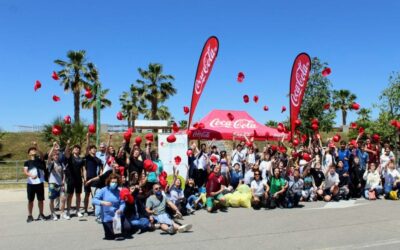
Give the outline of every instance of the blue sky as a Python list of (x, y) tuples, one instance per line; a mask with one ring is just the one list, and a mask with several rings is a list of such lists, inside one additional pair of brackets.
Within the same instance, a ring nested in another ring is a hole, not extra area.
[[(195, 114), (194, 121), (202, 117), (214, 108), (246, 110), (260, 122), (285, 119), (288, 113), (280, 114), (281, 105), (288, 105), (288, 91), (291, 66), (296, 55), (304, 51), (329, 63), (333, 73), (329, 76), (334, 89), (348, 89), (357, 94), (361, 107), (371, 107), (373, 103), (377, 103), (380, 92), (388, 84), (389, 73), (400, 70), (399, 28), (400, 22), (400, 2), (363, 0), (353, 1), (218, 1), (212, 0), (194, 1), (171, 1), (165, 0), (143, 1), (43, 1), (1, 0), (0, 5), (0, 106), (0, 129), (15, 131), (14, 125), (39, 125), (47, 123), (57, 116), (73, 115), (72, 94), (64, 92), (57, 82), (51, 79), (51, 72), (58, 69), (53, 59), (64, 59), (68, 50), (86, 49), (89, 60), (94, 62), (100, 70), (100, 78), (104, 88), (110, 88), (109, 98), (113, 101), (113, 107), (102, 111), (102, 123), (120, 124), (115, 117), (120, 108), (118, 98), (138, 77), (137, 67), (146, 67), (151, 62), (163, 63), (165, 73), (174, 75), (178, 93), (166, 103), (177, 120), (187, 119), (181, 108), (190, 104), (193, 82), (199, 56), (205, 40), (211, 35), (216, 35), (220, 41), (219, 55)], [(259, 103), (244, 104), (241, 97), (245, 94), (252, 96), (257, 93), (260, 98)], [(235, 80), (239, 71), (246, 72), (245, 83), (239, 84)], [(42, 89), (35, 93), (32, 88), (36, 79), (42, 82)], [(91, 122), (91, 111), (84, 110), (80, 116)], [(54, 93), (61, 97), (61, 102), (55, 104), (51, 98)], [(266, 103), (271, 111), (265, 112), (261, 109)], [(350, 112), (349, 121), (355, 120), (356, 115)], [(339, 114), (336, 122), (341, 123)], [(375, 109), (374, 116), (379, 113)]]

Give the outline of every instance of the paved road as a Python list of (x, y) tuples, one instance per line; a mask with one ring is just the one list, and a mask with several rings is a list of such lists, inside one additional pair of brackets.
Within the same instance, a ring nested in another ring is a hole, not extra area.
[(359, 249), (363, 248), (372, 249), (400, 249), (400, 202), (380, 200), (371, 202), (362, 200), (334, 203), (305, 203), (304, 208), (290, 209), (263, 210), (257, 211), (241, 208), (237, 209), (231, 208), (227, 213), (209, 214), (201, 210), (194, 216), (185, 217), (184, 222), (193, 224), (193, 231), (172, 236), (160, 234), (160, 231), (136, 235), (131, 239), (119, 242), (101, 240), (103, 232), (101, 225), (95, 223), (93, 217), (88, 217), (88, 221), (79, 221), (76, 217), (69, 221), (54, 221), (26, 223), (26, 212), (25, 191), (0, 191), (0, 249), (69, 249), (129, 249), (216, 249)]

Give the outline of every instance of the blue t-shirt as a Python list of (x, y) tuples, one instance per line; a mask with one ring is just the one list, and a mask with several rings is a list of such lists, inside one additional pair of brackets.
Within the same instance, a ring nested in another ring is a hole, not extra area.
[[(338, 155), (338, 159), (342, 161), (344, 165), (343, 168), (345, 172), (348, 172), (349, 168), (349, 164), (348, 160), (350, 157), (350, 151), (347, 149), (344, 150), (340, 149), (339, 148)], [(344, 159), (347, 158), (347, 160)]]
[(86, 176), (87, 180), (88, 180), (97, 176), (98, 174), (98, 168), (101, 168), (103, 165), (100, 159), (95, 156), (94, 157), (89, 154), (87, 154), (85, 160), (86, 158), (86, 167), (85, 165), (86, 171)]

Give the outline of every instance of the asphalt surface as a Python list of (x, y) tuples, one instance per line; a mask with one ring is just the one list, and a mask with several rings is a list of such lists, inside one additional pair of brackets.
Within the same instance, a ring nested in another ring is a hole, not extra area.
[[(400, 201), (388, 201), (384, 200), (368, 201), (362, 199), (329, 203), (320, 202), (310, 203), (303, 203), (305, 207), (292, 209), (258, 210), (239, 208), (229, 208), (228, 212), (219, 212), (215, 214), (209, 214), (204, 211), (199, 211), (193, 216), (184, 217), (183, 223), (192, 223), (193, 227), (191, 232), (173, 235), (165, 235), (158, 231), (136, 235), (131, 239), (127, 239), (123, 241), (102, 241), (103, 233), (102, 226), (96, 223), (93, 216), (88, 216), (86, 221), (80, 221), (76, 216), (69, 221), (35, 221), (31, 223), (26, 223), (26, 212), (25, 190), (15, 190), (13, 191), (0, 191), (0, 249), (56, 249), (60, 250), (67, 249), (203, 249), (383, 249), (400, 249)], [(37, 217), (38, 210), (35, 204), (34, 217)], [(48, 214), (48, 203), (45, 203), (46, 214)]]

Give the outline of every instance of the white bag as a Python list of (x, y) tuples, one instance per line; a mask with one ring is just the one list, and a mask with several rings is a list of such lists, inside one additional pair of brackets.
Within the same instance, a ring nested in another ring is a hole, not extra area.
[(121, 217), (116, 213), (114, 217), (113, 218), (113, 231), (115, 235), (117, 234), (121, 234), (122, 230), (121, 232)]

